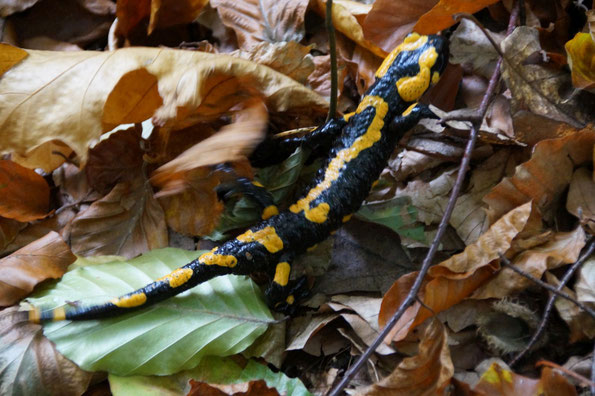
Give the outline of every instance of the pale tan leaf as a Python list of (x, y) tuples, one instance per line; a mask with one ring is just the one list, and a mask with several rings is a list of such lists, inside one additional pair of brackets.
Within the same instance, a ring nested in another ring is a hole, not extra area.
[(423, 335), (419, 347), (419, 353), (415, 356), (404, 359), (388, 377), (364, 390), (356, 393), (361, 396), (378, 396), (401, 395), (405, 396), (422, 395), (433, 395), (442, 394), (454, 374), (454, 367), (450, 356), (450, 352), (447, 341), (447, 333), (446, 329), (439, 320), (435, 319), (430, 322)]
[[(198, 122), (200, 118), (211, 120), (227, 113), (231, 107), (251, 96), (262, 95), (269, 111), (275, 113), (288, 111), (303, 112), (321, 112), (326, 106), (324, 99), (297, 82), (269, 68), (244, 60), (223, 55), (157, 48), (127, 48), (110, 52), (83, 51), (79, 52), (58, 52), (28, 51), (29, 56), (4, 74), (0, 80), (0, 91), (19, 93), (0, 96), (0, 152), (14, 151), (22, 154), (49, 140), (60, 140), (69, 146), (84, 160), (88, 144), (118, 124), (141, 122), (153, 115), (154, 123), (173, 129), (180, 129)], [(7, 62), (4, 51), (0, 51), (0, 64)]]
[(258, 43), (264, 41), (274, 43), (288, 41), (300, 42), (304, 36), (304, 18), (308, 4), (308, 0), (283, 0), (279, 1), (269, 0), (248, 0), (240, 2), (231, 0), (211, 0), (211, 6), (216, 8), (224, 24), (235, 31), (241, 48), (248, 50)]
[(50, 232), (45, 236), (0, 260), (0, 306), (6, 306), (14, 304), (29, 294), (37, 284), (47, 279), (58, 279), (65, 273), (68, 266), (74, 262), (76, 258), (58, 233)]
[(577, 295), (578, 300), (582, 302), (595, 303), (595, 257), (591, 257), (581, 266), (578, 272), (578, 279), (574, 287)]
[[(545, 271), (557, 268), (563, 265), (573, 263), (577, 260), (581, 250), (585, 244), (585, 233), (581, 227), (577, 227), (574, 231), (570, 232), (558, 233), (552, 235), (551, 240), (544, 244), (524, 251), (514, 257), (512, 264), (522, 271), (540, 279)], [(494, 298), (501, 298), (510, 296), (527, 288), (533, 284), (531, 281), (513, 271), (509, 268), (503, 268), (500, 273), (481, 288), (474, 293), (472, 297), (477, 299)]]
[(91, 205), (88, 209), (81, 213), (73, 220), (70, 238), (73, 251), (78, 254), (85, 256), (94, 255), (120, 255), (130, 258), (134, 257), (146, 251), (167, 246), (167, 230), (163, 210), (153, 196), (153, 192), (148, 182), (139, 177), (132, 181), (117, 184), (109, 194)]

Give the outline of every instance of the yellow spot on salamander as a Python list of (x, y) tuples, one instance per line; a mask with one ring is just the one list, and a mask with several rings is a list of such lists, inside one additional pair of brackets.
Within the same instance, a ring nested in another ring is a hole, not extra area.
[(40, 323), (41, 315), (41, 310), (38, 308), (32, 308), (28, 313), (28, 320), (33, 323), (38, 324)]
[(278, 208), (274, 205), (270, 205), (263, 210), (262, 217), (263, 220), (269, 219), (271, 217), (279, 214)]
[(380, 78), (384, 76), (394, 62), (398, 55), (403, 51), (413, 51), (417, 49), (426, 44), (428, 40), (428, 36), (421, 36), (417, 33), (412, 33), (406, 37), (403, 42), (398, 46), (386, 57), (381, 65), (375, 73), (376, 77)]
[(63, 307), (58, 307), (54, 309), (53, 308), (52, 316), (52, 320), (55, 321), (62, 321), (66, 319), (66, 315), (65, 308)]
[(294, 304), (295, 300), (295, 297), (293, 295), (289, 295), (286, 299), (286, 302), (291, 305)]
[(402, 114), (402, 116), (408, 116), (413, 110), (417, 105), (419, 103), (415, 102), (406, 109)]
[(260, 182), (256, 181), (252, 181), (252, 184), (257, 187), (264, 188), (264, 187)]
[(375, 180), (372, 184), (371, 188), (373, 189), (374, 188), (380, 183), (380, 180)]
[(431, 83), (434, 85), (435, 84), (439, 81), (440, 77), (440, 73), (438, 71), (434, 71), (432, 75)]
[(411, 102), (415, 101), (420, 98), (430, 85), (430, 69), (435, 63), (438, 57), (435, 47), (432, 46), (425, 50), (420, 56), (418, 62), (420, 71), (417, 75), (409, 77), (403, 77), (396, 81), (396, 85), (399, 95), (404, 101)]
[(342, 222), (345, 223), (349, 221), (352, 217), (352, 214), (348, 214), (350, 215), (347, 215), (342, 218)]
[(315, 244), (313, 245), (308, 248), (307, 247), (307, 252), (311, 252), (315, 250), (318, 246), (318, 244)]
[(271, 226), (267, 226), (262, 229), (255, 232), (251, 230), (246, 231), (244, 234), (239, 235), (236, 239), (241, 242), (246, 243), (256, 242), (262, 245), (266, 248), (268, 252), (273, 253), (280, 252), (283, 248), (283, 242), (277, 234), (275, 228)]
[(273, 281), (281, 286), (285, 286), (288, 284), (291, 267), (290, 267), (289, 263), (285, 262), (282, 262), (277, 264)]
[(193, 274), (193, 270), (189, 268), (178, 268), (171, 273), (163, 277), (158, 279), (157, 281), (168, 281), (170, 287), (175, 288), (179, 287), (185, 283), (191, 278)]
[(136, 293), (111, 300), (111, 303), (121, 308), (131, 308), (136, 307), (142, 305), (147, 301), (147, 297), (145, 293), (140, 292)]
[(218, 248), (216, 247), (209, 252), (202, 254), (198, 259), (200, 263), (207, 265), (215, 265), (232, 268), (237, 264), (237, 258), (231, 255), (223, 255), (215, 253)]
[(355, 114), (355, 112), (351, 112), (346, 114), (343, 116), (344, 121), (348, 122), (347, 121)]
[(344, 149), (338, 152), (336, 156), (331, 160), (325, 171), (323, 180), (310, 190), (305, 197), (301, 199), (296, 203), (290, 206), (290, 211), (294, 213), (300, 213), (302, 210), (306, 219), (312, 222), (318, 223), (322, 223), (327, 220), (330, 207), (328, 203), (323, 202), (313, 208), (310, 208), (311, 203), (319, 197), (320, 195), (331, 187), (332, 183), (338, 179), (342, 169), (348, 162), (354, 159), (364, 150), (371, 147), (381, 139), (381, 130), (384, 125), (384, 119), (388, 111), (388, 105), (383, 98), (376, 96), (365, 96), (357, 108), (356, 113), (360, 113), (370, 107), (375, 109), (374, 117), (365, 133), (357, 138), (350, 147)]

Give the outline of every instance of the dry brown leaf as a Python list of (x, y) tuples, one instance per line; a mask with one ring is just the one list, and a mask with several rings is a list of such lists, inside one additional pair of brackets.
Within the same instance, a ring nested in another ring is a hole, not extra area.
[(423, 34), (434, 34), (451, 26), (456, 23), (452, 16), (458, 13), (468, 13), (472, 14), (486, 7), (499, 1), (500, 0), (440, 0), (432, 9), (421, 16), (413, 28), (413, 31)]
[(0, 254), (4, 253), (4, 250), (16, 237), (20, 230), (26, 227), (26, 224), (10, 219), (0, 217)]
[(588, 100), (584, 100), (578, 95), (568, 97), (564, 95), (565, 89), (570, 83), (570, 76), (564, 70), (553, 70), (542, 65), (526, 64), (527, 58), (535, 53), (540, 53), (542, 49), (539, 39), (538, 29), (525, 26), (520, 26), (501, 42), (501, 46), (507, 60), (502, 66), (502, 76), (511, 92), (511, 101), (513, 113), (519, 110), (530, 110), (533, 114), (541, 115), (577, 126), (594, 121), (594, 115), (591, 105)]
[(376, 0), (363, 23), (363, 29), (364, 37), (377, 45), (387, 52), (392, 51), (412, 29), (419, 17), (432, 8), (437, 2), (437, 0), (408, 0), (404, 1), (384, 0)]
[(435, 319), (430, 322), (423, 335), (419, 347), (419, 353), (415, 356), (404, 359), (388, 377), (364, 390), (356, 394), (360, 396), (419, 395), (432, 395), (443, 394), (444, 390), (449, 383), (454, 373), (454, 367), (451, 360), (446, 329), (439, 320)]
[(83, 46), (97, 40), (104, 40), (112, 23), (116, 5), (109, 1), (95, 1), (101, 6), (85, 6), (88, 2), (77, 0), (45, 0), (39, 2), (25, 12), (12, 15), (8, 18), (14, 27), (21, 47), (28, 40), (38, 37), (46, 37), (61, 42), (66, 42)]
[(24, 155), (14, 154), (11, 157), (12, 161), (24, 167), (32, 169), (40, 168), (44, 170), (45, 172), (50, 173), (64, 163), (73, 153), (72, 149), (60, 141), (56, 140), (48, 141), (31, 150)]
[(582, 302), (595, 303), (595, 257), (591, 257), (581, 266), (578, 272), (578, 279), (574, 287), (577, 295), (578, 300)]
[(174, 191), (168, 191), (164, 194), (158, 194), (158, 200), (163, 208), (168, 226), (180, 233), (186, 235), (201, 236), (210, 234), (216, 225), (220, 215), (223, 211), (224, 205), (218, 198), (214, 189), (219, 183), (218, 178), (212, 176), (209, 169), (201, 168), (186, 173), (178, 179), (169, 179), (165, 189)]
[[(552, 235), (551, 240), (544, 244), (524, 251), (519, 254), (512, 260), (512, 264), (517, 268), (539, 279), (542, 277), (545, 271), (557, 268), (563, 265), (574, 263), (577, 260), (581, 250), (585, 244), (585, 233), (581, 227), (577, 227), (573, 232), (562, 232)], [(503, 268), (498, 274), (486, 284), (475, 292), (472, 297), (477, 299), (496, 298), (502, 298), (513, 295), (533, 285), (533, 282), (518, 274), (509, 268)]]
[(109, 192), (115, 184), (126, 181), (130, 181), (138, 177), (142, 173), (143, 157), (143, 151), (141, 148), (141, 129), (133, 126), (125, 130), (116, 131), (89, 150), (89, 157), (88, 162), (85, 168), (88, 181), (90, 186), (101, 194), (105, 194)]
[[(264, 66), (229, 56), (158, 48), (129, 48), (110, 52), (55, 52), (29, 51), (29, 56), (0, 78), (0, 91), (20, 92), (14, 95), (3, 95), (0, 99), (0, 152), (15, 151), (22, 154), (46, 141), (57, 139), (67, 144), (84, 159), (88, 143), (99, 137), (102, 132), (113, 129), (117, 124), (141, 122), (153, 114), (154, 122), (177, 130), (197, 122), (197, 117), (212, 119), (223, 115), (234, 105), (257, 92), (263, 96), (269, 111), (321, 112), (327, 106), (323, 98), (291, 79)], [(136, 84), (135, 96), (130, 98), (130, 91), (124, 88)], [(125, 82), (116, 93), (112, 92), (121, 79), (126, 76)], [(4, 58), (4, 52), (0, 50), (0, 63)]]
[(0, 17), (4, 18), (14, 13), (20, 12), (25, 10), (31, 7), (40, 0), (3, 0), (0, 4)]
[(65, 273), (68, 266), (74, 262), (76, 258), (58, 233), (50, 232), (44, 237), (28, 245), (8, 256), (0, 260), (0, 306), (8, 306), (14, 304), (29, 294), (37, 284), (47, 279), (58, 279)]
[(58, 352), (53, 343), (43, 336), (43, 329), (40, 325), (24, 322), (18, 314), (18, 307), (10, 307), (0, 312), (0, 334), (2, 338), (0, 345), (0, 354), (3, 358), (2, 382), (0, 382), (0, 393), (4, 395), (34, 395), (79, 396), (85, 392), (91, 381), (93, 374), (82, 370)]
[[(488, 39), (477, 25), (467, 19), (463, 19), (451, 37), (449, 46), (450, 54), (449, 62), (456, 64), (464, 64), (466, 69), (470, 69), (488, 80), (491, 76), (499, 58), (498, 54)], [(490, 32), (490, 36), (499, 44), (505, 36), (504, 35)], [(485, 87), (481, 93), (485, 93)], [(479, 101), (482, 100), (480, 95)]]
[(505, 178), (488, 193), (483, 199), (489, 206), (488, 215), (492, 222), (513, 208), (531, 200), (535, 202), (546, 220), (551, 219), (557, 206), (558, 201), (570, 183), (574, 168), (588, 161), (592, 161), (593, 149), (595, 142), (595, 130), (588, 127), (561, 138), (542, 141), (535, 146), (531, 159), (518, 167), (514, 176)]
[[(519, 235), (528, 225), (533, 211), (530, 202), (517, 208), (508, 213), (494, 224), (473, 244), (468, 246), (463, 252), (453, 256), (447, 260), (430, 268), (421, 289), (421, 301), (432, 310), (420, 309), (421, 305), (417, 303), (408, 309), (406, 313), (396, 325), (388, 338), (396, 341), (404, 339), (410, 330), (434, 314), (444, 311), (469, 296), (479, 287), (489, 279), (497, 268), (494, 264), (501, 254), (505, 253), (510, 249), (513, 239)], [(417, 273), (412, 273), (400, 278), (385, 295), (379, 317), (379, 323), (382, 327), (390, 318), (404, 300)]]
[(23, 167), (9, 160), (0, 160), (0, 216), (17, 220), (22, 222), (26, 222), (42, 218), (46, 216), (49, 208), (49, 196), (50, 192), (48, 184), (43, 177), (31, 170)]
[(246, 103), (246, 108), (236, 114), (237, 118), (235, 122), (225, 126), (216, 134), (198, 143), (156, 170), (150, 181), (166, 193), (170, 190), (180, 191), (178, 187), (174, 189), (167, 185), (170, 179), (178, 181), (180, 174), (200, 167), (227, 162), (233, 162), (245, 159), (249, 154), (264, 137), (268, 120), (265, 104), (257, 99), (253, 99)]
[(299, 317), (292, 321), (288, 338), (289, 338), (287, 345), (286, 350), (300, 350), (304, 348), (312, 336), (313, 336), (330, 322), (339, 317), (335, 312), (331, 314), (316, 315), (312, 317)]
[(587, 227), (593, 235), (595, 232), (595, 200), (591, 201), (595, 195), (595, 183), (592, 176), (592, 171), (585, 167), (581, 167), (575, 171), (570, 182), (566, 205), (566, 209), (580, 220), (581, 224)]
[(28, 55), (27, 51), (4, 43), (0, 43), (0, 52), (2, 55), (0, 58), (0, 76), (27, 57)]
[(260, 64), (267, 66), (305, 85), (309, 78), (315, 67), (315, 59), (320, 57), (313, 58), (310, 54), (313, 45), (305, 46), (294, 41), (274, 43), (261, 42), (252, 47), (250, 51), (240, 50), (235, 51), (229, 54)]
[[(383, 58), (387, 55), (388, 52), (379, 47), (364, 36), (364, 32), (356, 17), (351, 12), (357, 9), (350, 7), (346, 7), (343, 3), (339, 2), (337, 3), (333, 2), (332, 11), (333, 26), (339, 31), (359, 45), (368, 50), (377, 56)], [(326, 14), (326, 0), (317, 0), (312, 3), (313, 10), (324, 18)]]
[(260, 42), (264, 41), (273, 43), (293, 41), (300, 42), (304, 36), (304, 18), (308, 4), (308, 0), (283, 0), (279, 1), (269, 0), (248, 0), (241, 2), (230, 0), (210, 0), (211, 7), (216, 8), (224, 24), (236, 32), (240, 48), (248, 50)]
[(563, 376), (548, 368), (544, 368), (541, 375), (541, 379), (533, 379), (519, 375), (507, 369), (500, 367), (497, 363), (493, 363), (487, 371), (483, 373), (479, 383), (473, 389), (475, 394), (483, 396), (521, 396), (530, 395), (559, 396), (574, 396), (577, 394), (575, 389)]
[(132, 181), (117, 184), (109, 194), (92, 204), (88, 209), (81, 213), (73, 220), (70, 238), (72, 248), (75, 253), (85, 256), (94, 255), (120, 255), (130, 258), (134, 257), (146, 251), (167, 246), (168, 238), (166, 225), (163, 210), (153, 196), (153, 192), (148, 181), (138, 177)]
[(192, 387), (187, 394), (189, 396), (281, 396), (275, 388), (269, 388), (264, 380), (259, 380), (232, 384), (228, 385), (212, 384), (197, 381), (190, 379), (189, 383)]
[[(567, 324), (570, 331), (569, 343), (574, 343), (578, 341), (585, 341), (595, 339), (595, 320), (593, 317), (570, 301), (561, 298), (557, 298), (554, 304), (558, 313), (562, 319)], [(550, 272), (546, 272), (546, 277), (547, 283), (557, 288), (561, 282)], [(562, 291), (571, 297), (576, 299), (577, 297), (575, 293), (567, 287), (563, 287)]]

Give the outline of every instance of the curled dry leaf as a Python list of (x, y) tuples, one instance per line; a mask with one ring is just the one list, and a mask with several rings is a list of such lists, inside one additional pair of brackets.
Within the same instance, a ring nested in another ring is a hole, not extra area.
[(530, 160), (517, 167), (514, 176), (505, 178), (488, 193), (483, 199), (488, 205), (488, 215), (492, 222), (513, 208), (529, 201), (533, 200), (546, 220), (552, 219), (558, 201), (570, 183), (574, 168), (588, 161), (592, 161), (593, 149), (595, 142), (595, 129), (587, 128), (580, 130), (569, 128), (573, 133), (560, 138), (542, 141), (536, 145)]
[(95, 202), (86, 210), (81, 213), (73, 220), (70, 238), (73, 251), (78, 254), (85, 256), (94, 255), (120, 255), (130, 258), (134, 257), (146, 251), (167, 246), (168, 236), (163, 210), (153, 196), (153, 192), (148, 181), (138, 176), (133, 181), (118, 183), (108, 195)]
[(437, 2), (437, 0), (408, 0), (404, 1), (382, 0), (376, 0), (363, 23), (363, 29), (364, 37), (377, 45), (387, 52), (392, 51), (403, 39), (412, 29), (418, 18), (432, 8)]
[(32, 169), (40, 168), (44, 170), (45, 172), (50, 173), (64, 163), (73, 153), (72, 149), (65, 144), (58, 140), (51, 140), (53, 141), (48, 141), (31, 150), (24, 155), (20, 155), (15, 153), (11, 156), (11, 159), (18, 164), (24, 167)]
[(581, 167), (575, 171), (570, 182), (566, 205), (566, 209), (580, 220), (581, 224), (586, 225), (592, 234), (595, 233), (595, 200), (592, 199), (595, 197), (595, 183), (592, 175), (592, 171), (585, 167)]
[(433, 34), (445, 29), (453, 25), (458, 21), (453, 20), (453, 15), (459, 13), (468, 13), (472, 14), (490, 5), (498, 2), (499, 0), (449, 0), (441, 0), (432, 9), (421, 16), (413, 28), (413, 31), (423, 34)]
[[(297, 111), (322, 112), (327, 105), (323, 98), (292, 79), (263, 66), (244, 60), (223, 55), (157, 48), (127, 48), (109, 52), (82, 51), (78, 52), (59, 52), (28, 51), (29, 56), (4, 74), (0, 80), (0, 91), (19, 93), (0, 97), (0, 152), (15, 151), (22, 154), (46, 141), (57, 139), (65, 143), (85, 160), (87, 145), (106, 131), (120, 124), (141, 122), (152, 116), (156, 124), (174, 129), (179, 129), (196, 123), (198, 118), (213, 119), (225, 114), (231, 107), (257, 92), (263, 97), (270, 112)], [(15, 57), (10, 51), (0, 51), (0, 65)]]
[(573, 39), (567, 42), (565, 46), (568, 57), (568, 62), (571, 68), (572, 80), (574, 86), (578, 88), (587, 90), (595, 94), (595, 41), (591, 35), (587, 33), (577, 33)]
[(439, 320), (433, 319), (424, 332), (419, 347), (419, 351), (416, 356), (405, 358), (388, 377), (364, 390), (357, 393), (358, 396), (408, 395), (432, 395), (443, 394), (444, 390), (449, 383), (454, 373), (454, 369), (447, 341), (448, 339), (446, 328)]
[(3, 363), (3, 368), (0, 374), (0, 394), (7, 395), (52, 395), (77, 396), (83, 394), (89, 385), (92, 377), (92, 373), (85, 372), (58, 352), (55, 347), (43, 334), (41, 326), (23, 321), (18, 313), (18, 307), (11, 307), (0, 312), (0, 359)]
[[(340, 2), (332, 4), (332, 17), (335, 28), (349, 38), (359, 45), (373, 53), (377, 56), (384, 58), (388, 52), (379, 47), (371, 41), (365, 38), (363, 30), (357, 19), (352, 13), (355, 9), (346, 7)], [(326, 0), (315, 0), (312, 5), (316, 13), (317, 13), (323, 17), (326, 15)]]
[(156, 29), (181, 24), (189, 23), (193, 21), (208, 2), (207, 0), (125, 0), (117, 2), (116, 14), (118, 21), (118, 30), (123, 36), (127, 37), (142, 22), (149, 18), (147, 30), (147, 34), (151, 34)]
[(48, 211), (50, 190), (48, 185), (44, 178), (32, 170), (23, 167), (9, 160), (0, 160), (0, 216), (17, 220), (22, 222), (26, 222), (42, 218), (46, 216)]
[(68, 266), (74, 262), (76, 258), (58, 233), (50, 232), (45, 236), (35, 241), (6, 257), (0, 260), (0, 306), (6, 306), (14, 304), (29, 294), (37, 284), (47, 279), (58, 279), (65, 273)]
[[(585, 233), (581, 227), (577, 227), (573, 232), (562, 232), (554, 234), (547, 243), (523, 251), (514, 258), (511, 263), (519, 269), (539, 279), (542, 277), (545, 271), (554, 269), (564, 265), (574, 263), (578, 258), (581, 250), (585, 244)], [(503, 268), (496, 276), (473, 294), (473, 298), (481, 299), (492, 298), (502, 298), (510, 296), (527, 288), (533, 284), (531, 281), (516, 273), (511, 268)]]
[[(409, 308), (396, 325), (388, 339), (399, 341), (405, 338), (410, 330), (436, 313), (442, 312), (469, 296), (492, 276), (497, 269), (495, 264), (500, 254), (504, 254), (510, 249), (513, 239), (523, 231), (530, 222), (532, 211), (531, 203), (527, 203), (509, 212), (490, 227), (474, 244), (467, 246), (464, 251), (430, 268), (421, 289), (420, 297), (425, 306), (429, 307), (432, 312), (427, 309), (421, 309), (421, 304), (417, 302)], [(379, 317), (379, 324), (383, 327), (404, 300), (417, 273), (410, 273), (398, 279), (384, 297)]]
[(308, 0), (249, 0), (241, 2), (230, 0), (211, 0), (210, 5), (216, 8), (224, 24), (236, 32), (240, 48), (248, 50), (260, 42), (264, 41), (273, 43), (294, 41), (299, 42), (303, 39), (305, 33), (304, 26), (304, 18), (308, 4)]

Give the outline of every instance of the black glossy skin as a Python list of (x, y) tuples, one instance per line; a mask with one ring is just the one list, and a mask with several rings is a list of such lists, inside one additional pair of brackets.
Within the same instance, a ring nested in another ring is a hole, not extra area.
[[(388, 105), (388, 110), (383, 119), (383, 125), (380, 129), (381, 137), (372, 146), (361, 151), (341, 168), (337, 178), (310, 204), (311, 208), (325, 201), (330, 207), (327, 219), (319, 223), (308, 220), (302, 212), (294, 213), (288, 210), (261, 222), (247, 232), (254, 232), (272, 227), (284, 246), (279, 251), (271, 252), (260, 242), (243, 242), (237, 239), (230, 240), (219, 247), (213, 254), (234, 256), (238, 263), (232, 267), (205, 263), (204, 255), (183, 267), (192, 270), (192, 275), (185, 283), (173, 288), (167, 281), (158, 281), (123, 297), (141, 293), (146, 296), (146, 302), (130, 308), (119, 307), (111, 302), (97, 306), (68, 309), (64, 318), (76, 320), (108, 317), (166, 299), (216, 276), (227, 274), (247, 274), (264, 271), (274, 276), (277, 264), (281, 262), (291, 263), (293, 257), (304, 252), (310, 247), (322, 241), (343, 224), (344, 217), (356, 212), (368, 194), (373, 182), (378, 178), (395, 146), (404, 133), (416, 124), (421, 117), (433, 116), (425, 106), (420, 105), (410, 108), (414, 102), (408, 102), (402, 99), (395, 84), (401, 77), (415, 76), (420, 72), (419, 57), (428, 47), (434, 47), (439, 57), (430, 70), (441, 74), (447, 62), (448, 52), (445, 39), (439, 36), (428, 36), (428, 42), (416, 50), (401, 52), (396, 58), (382, 77), (377, 79), (364, 97), (375, 96), (383, 99)], [(329, 163), (343, 150), (352, 146), (356, 140), (368, 131), (376, 113), (376, 107), (369, 106), (350, 117), (346, 125), (344, 120), (336, 120), (312, 133), (315, 145), (325, 144), (326, 136), (332, 136), (333, 142), (326, 163), (312, 182), (312, 186), (318, 185), (324, 178)], [(281, 285), (273, 282), (266, 294), (269, 305), (280, 311), (291, 312), (294, 301), (286, 299), (299, 291), (295, 284)], [(264, 155), (267, 151), (273, 154), (274, 160), (278, 161), (292, 152), (298, 140), (280, 144), (284, 147), (277, 150), (272, 147), (257, 149), (256, 161), (260, 166), (268, 160)], [(50, 320), (58, 318), (51, 310), (29, 317), (36, 321)], [(325, 130), (329, 131), (328, 135), (323, 134)], [(407, 115), (402, 115), (408, 109)]]

